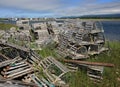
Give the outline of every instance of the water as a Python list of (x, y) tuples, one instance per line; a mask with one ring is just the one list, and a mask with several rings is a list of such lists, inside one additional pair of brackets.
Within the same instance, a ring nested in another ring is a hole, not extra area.
[(102, 22), (102, 23), (105, 34), (106, 39), (110, 40), (115, 41), (115, 40), (120, 41), (120, 21), (106, 21)]
[(1, 19), (0, 23), (4, 23), (11, 24), (16, 24), (16, 21), (8, 20), (3, 21), (5, 20), (2, 21)]
[[(120, 41), (120, 21), (102, 21), (103, 28), (105, 32), (105, 35), (106, 39), (114, 41), (118, 40), (116, 41)], [(16, 22), (14, 21), (0, 21), (1, 22), (7, 23), (16, 24)], [(30, 22), (33, 23), (35, 22)]]

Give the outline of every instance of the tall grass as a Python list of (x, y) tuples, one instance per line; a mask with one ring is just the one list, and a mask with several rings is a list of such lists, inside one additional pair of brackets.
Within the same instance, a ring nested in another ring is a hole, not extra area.
[(38, 55), (39, 53), (41, 57), (42, 56), (44, 58), (49, 57), (47, 56), (52, 56), (56, 58), (57, 57), (59, 56), (57, 54), (55, 48), (56, 43), (54, 43), (50, 44), (52, 43), (49, 44), (42, 48), (42, 50), (37, 51)]
[[(110, 49), (110, 51), (103, 53), (94, 57), (89, 58), (91, 59), (85, 60), (87, 61), (100, 62), (111, 63), (115, 64), (115, 67), (111, 68), (107, 67), (104, 68), (103, 76), (103, 80), (99, 83), (96, 83), (96, 85), (93, 81), (92, 82), (86, 74), (86, 72), (84, 71), (79, 70), (72, 74), (73, 75), (69, 78), (66, 79), (69, 79), (69, 82), (68, 82), (70, 86), (71, 87), (120, 87), (120, 42), (111, 42), (109, 43)], [(55, 51), (55, 49), (51, 48), (49, 47), (51, 46), (43, 48), (43, 50), (37, 52), (44, 57), (50, 56), (57, 57), (58, 57), (58, 56)]]

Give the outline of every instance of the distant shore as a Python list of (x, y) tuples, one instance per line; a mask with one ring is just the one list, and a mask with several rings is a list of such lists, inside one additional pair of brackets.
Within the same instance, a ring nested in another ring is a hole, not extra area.
[(85, 18), (87, 19), (81, 19), (79, 20), (88, 21), (86, 20), (95, 21), (120, 21), (120, 17), (119, 19), (92, 19), (94, 18), (89, 19)]

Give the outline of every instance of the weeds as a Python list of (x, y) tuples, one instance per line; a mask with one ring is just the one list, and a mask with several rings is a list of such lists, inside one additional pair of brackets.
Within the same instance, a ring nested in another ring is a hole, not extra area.
[[(82, 71), (81, 70), (77, 71), (71, 75), (72, 76), (66, 79), (69, 79), (69, 82), (68, 82), (70, 86), (71, 87), (120, 87), (120, 42), (110, 42), (109, 45), (111, 49), (109, 53), (109, 56), (107, 52), (96, 56), (89, 59), (86, 61), (100, 62), (111, 63), (115, 64), (115, 67), (114, 68), (110, 68), (106, 67), (104, 69), (103, 76), (103, 80), (99, 83), (94, 83), (94, 82), (90, 80), (86, 74), (86, 72)], [(55, 51), (55, 49), (52, 49), (48, 47), (44, 47), (46, 48), (43, 48), (43, 50), (37, 52), (44, 57), (50, 56), (57, 57), (57, 55)]]

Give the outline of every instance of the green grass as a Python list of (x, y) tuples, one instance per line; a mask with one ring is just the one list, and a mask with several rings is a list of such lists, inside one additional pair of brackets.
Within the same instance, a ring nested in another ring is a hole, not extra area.
[[(97, 62), (112, 63), (115, 64), (115, 67), (111, 68), (109, 67), (105, 67), (104, 70), (103, 74), (103, 78), (102, 82), (96, 84), (92, 81), (90, 80), (88, 76), (87, 76), (85, 71), (78, 70), (77, 72), (73, 73), (71, 77), (69, 78), (67, 79), (69, 79), (68, 84), (69, 82), (70, 87), (120, 87), (120, 42), (111, 42), (109, 43), (110, 49), (110, 51), (108, 52), (106, 52), (94, 57), (92, 57), (86, 61), (90, 61)], [(51, 48), (50, 49), (50, 45), (49, 47), (46, 47), (42, 50), (37, 52), (41, 55), (42, 55), (42, 57), (52, 56), (56, 58), (58, 57), (58, 56), (55, 51), (55, 49)]]
[(120, 81), (117, 79), (120, 79), (120, 42), (111, 42), (109, 43), (111, 50), (110, 48), (110, 52), (101, 54), (98, 56), (97, 56), (94, 58), (89, 59), (89, 61), (102, 62), (108, 63), (112, 63), (116, 66), (112, 68), (107, 68), (106, 66), (103, 74), (103, 79), (102, 83), (99, 84), (98, 87), (120, 87)]
[(56, 43), (49, 43), (49, 44), (42, 48), (42, 50), (38, 50), (37, 53), (41, 55), (39, 56), (43, 56), (41, 57), (45, 58), (49, 56), (52, 56), (56, 58), (59, 57), (57, 54), (55, 49)]
[(12, 27), (18, 28), (16, 27), (18, 26), (11, 24), (10, 24), (0, 23), (0, 30), (8, 30)]
[(38, 48), (37, 44), (36, 44), (32, 42), (30, 44), (30, 48)]

